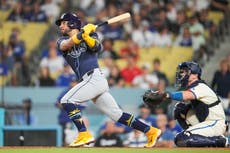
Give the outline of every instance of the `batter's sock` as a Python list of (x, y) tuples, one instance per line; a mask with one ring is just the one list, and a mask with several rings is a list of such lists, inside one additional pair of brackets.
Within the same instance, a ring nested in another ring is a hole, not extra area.
[(141, 131), (145, 133), (150, 129), (150, 126), (142, 122), (138, 119), (133, 116), (133, 115), (126, 113), (123, 112), (123, 113), (119, 120), (118, 121), (118, 122), (131, 127), (137, 130)]
[(67, 112), (69, 117), (73, 122), (78, 129), (79, 132), (83, 132), (87, 130), (87, 128), (86, 128), (81, 116), (81, 112), (78, 108), (77, 105), (70, 103), (63, 103), (62, 105), (64, 110)]

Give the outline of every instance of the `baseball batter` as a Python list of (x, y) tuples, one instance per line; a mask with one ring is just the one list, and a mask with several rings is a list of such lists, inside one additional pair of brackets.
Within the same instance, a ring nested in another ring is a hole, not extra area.
[[(225, 114), (221, 103), (218, 97), (214, 92), (201, 78), (202, 71), (200, 67), (197, 63), (193, 62), (184, 62), (178, 65), (178, 70), (176, 76), (176, 83), (186, 90), (172, 92), (160, 93), (152, 92), (152, 99), (155, 97), (159, 98), (169, 98), (173, 100), (182, 101), (176, 104), (174, 112), (174, 116), (182, 127), (185, 128), (183, 132), (177, 134), (175, 138), (175, 144), (180, 147), (224, 147), (228, 146), (228, 139), (223, 136), (226, 130), (225, 118)], [(147, 99), (151, 96), (146, 94)], [(146, 102), (151, 104), (151, 101)]]
[(63, 36), (58, 39), (57, 42), (58, 47), (61, 51), (63, 56), (72, 68), (75, 73), (79, 83), (71, 89), (65, 94), (61, 100), (61, 103), (65, 111), (67, 111), (69, 117), (73, 122), (76, 126), (79, 131), (79, 134), (76, 140), (71, 143), (70, 146), (77, 147), (94, 142), (94, 138), (86, 128), (82, 120), (80, 111), (77, 104), (90, 100), (94, 102), (96, 107), (107, 115), (113, 120), (141, 131), (145, 133), (148, 139), (148, 143), (144, 147), (152, 147), (156, 144), (157, 139), (161, 134), (161, 130), (147, 125), (136, 118), (132, 115), (128, 113), (123, 112), (118, 106), (116, 102), (109, 92), (109, 89), (107, 81), (99, 68), (97, 60), (97, 52), (101, 50), (101, 44), (98, 40), (98, 36), (95, 32), (96, 26), (92, 24), (87, 24), (81, 30), (81, 22), (78, 16), (72, 13), (65, 13), (56, 21), (56, 25), (59, 26), (61, 33), (62, 31)]

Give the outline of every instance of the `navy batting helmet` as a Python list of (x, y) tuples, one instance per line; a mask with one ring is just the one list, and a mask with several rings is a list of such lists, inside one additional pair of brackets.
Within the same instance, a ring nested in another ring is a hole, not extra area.
[(61, 15), (60, 19), (56, 20), (56, 22), (55, 22), (57, 26), (60, 26), (61, 25), (61, 21), (68, 21), (68, 24), (69, 28), (74, 29), (79, 29), (79, 31), (81, 27), (81, 23), (80, 19), (76, 14), (72, 13), (65, 13)]
[[(179, 85), (183, 87), (186, 87), (187, 85), (190, 74), (198, 74), (198, 78), (200, 79), (202, 72), (202, 70), (198, 63), (192, 62), (183, 62), (179, 64), (177, 68), (176, 77), (176, 85)], [(182, 70), (185, 70), (185, 74), (184, 75)]]

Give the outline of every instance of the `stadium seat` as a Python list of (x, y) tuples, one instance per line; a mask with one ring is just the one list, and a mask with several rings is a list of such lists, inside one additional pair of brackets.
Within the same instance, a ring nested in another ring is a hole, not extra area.
[(121, 70), (126, 67), (127, 63), (125, 59), (119, 59), (115, 61), (115, 63), (119, 68)]
[(13, 28), (17, 27), (20, 31), (19, 39), (24, 41), (25, 42), (26, 50), (26, 54), (30, 54), (32, 50), (39, 46), (40, 41), (48, 29), (48, 24), (46, 23), (22, 23), (8, 22), (4, 22), (2, 28), (1, 27), (2, 32), (0, 36), (0, 40), (4, 40), (4, 42), (8, 43), (9, 39), (9, 37)]
[(213, 11), (209, 11), (208, 15), (208, 19), (212, 20), (216, 25), (219, 25), (220, 21), (223, 20), (224, 16), (225, 15), (221, 12)]
[(121, 48), (125, 46), (125, 41), (123, 40), (115, 40), (113, 46), (114, 51), (119, 54), (120, 52)]

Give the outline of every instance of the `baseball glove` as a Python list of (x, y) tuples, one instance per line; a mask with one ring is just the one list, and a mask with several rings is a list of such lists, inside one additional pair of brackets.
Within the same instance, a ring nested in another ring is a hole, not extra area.
[(165, 93), (159, 93), (159, 91), (148, 90), (144, 93), (143, 98), (144, 103), (150, 107), (153, 107), (158, 105), (166, 98), (167, 94)]

